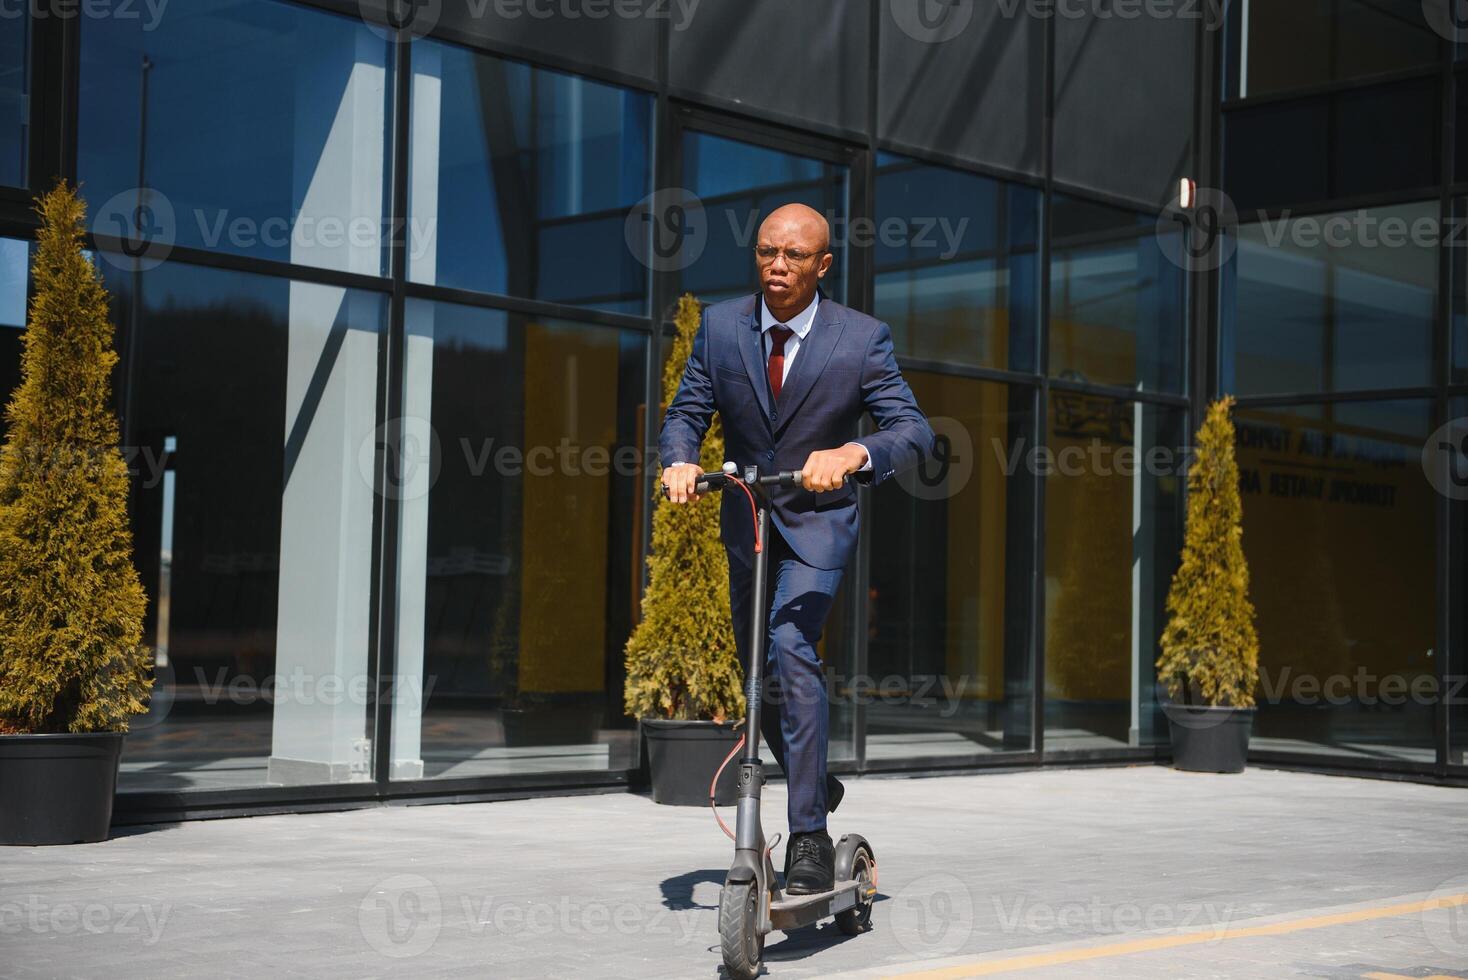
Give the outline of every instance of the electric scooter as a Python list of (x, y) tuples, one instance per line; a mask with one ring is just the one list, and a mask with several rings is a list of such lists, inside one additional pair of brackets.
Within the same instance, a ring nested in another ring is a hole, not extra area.
[(767, 486), (794, 487), (802, 485), (799, 471), (760, 476), (757, 467), (747, 466), (741, 474), (735, 462), (725, 462), (721, 473), (706, 474), (697, 481), (696, 492), (742, 492), (747, 496), (755, 531), (749, 652), (746, 674), (746, 712), (744, 733), (714, 775), (710, 788), (710, 808), (721, 773), (742, 747), (748, 749), (739, 762), (736, 826), (732, 832), (714, 809), (716, 819), (735, 845), (734, 859), (721, 892), (719, 922), (723, 962), (733, 980), (752, 980), (759, 972), (765, 936), (773, 930), (787, 931), (833, 917), (840, 932), (852, 936), (870, 928), (872, 907), (877, 891), (877, 867), (870, 844), (858, 834), (843, 835), (835, 847), (835, 888), (808, 896), (783, 894), (770, 856), (780, 837), (767, 841), (762, 828), (760, 806), (764, 776), (759, 751), (762, 682), (768, 629), (766, 603), (768, 556), (764, 547), (769, 531), (769, 502)]

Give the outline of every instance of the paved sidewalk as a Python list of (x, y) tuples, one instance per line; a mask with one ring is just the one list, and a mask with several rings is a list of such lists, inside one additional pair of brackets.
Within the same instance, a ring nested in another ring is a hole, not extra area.
[[(1259, 770), (1232, 777), (1189, 775), (1153, 767), (852, 781), (832, 831), (859, 830), (872, 840), (881, 872), (873, 931), (848, 940), (829, 926), (770, 936), (766, 949), (768, 977), (1006, 974), (1050, 978), (1468, 977), (1468, 790)], [(661, 807), (640, 796), (620, 794), (456, 806), (390, 807), (344, 813), (273, 816), (132, 829), (104, 844), (48, 849), (0, 849), (0, 976), (129, 978), (438, 976), (717, 977), (716, 905), (730, 849), (706, 810)], [(783, 829), (784, 787), (772, 785), (765, 805), (771, 829)]]

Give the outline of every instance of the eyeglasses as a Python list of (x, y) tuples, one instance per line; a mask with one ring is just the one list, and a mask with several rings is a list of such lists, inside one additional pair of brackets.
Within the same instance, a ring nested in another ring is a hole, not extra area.
[(792, 265), (801, 265), (825, 253), (829, 250), (809, 251), (791, 248), (782, 249), (768, 245), (757, 245), (754, 250), (758, 262), (762, 265), (767, 265), (773, 262), (777, 256), (783, 254), (787, 262)]

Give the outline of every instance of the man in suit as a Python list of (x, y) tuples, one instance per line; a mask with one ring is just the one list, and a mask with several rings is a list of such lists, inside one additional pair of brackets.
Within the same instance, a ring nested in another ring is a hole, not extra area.
[[(841, 783), (827, 773), (828, 699), (816, 646), (857, 539), (858, 513), (855, 488), (846, 479), (875, 484), (917, 463), (931, 450), (934, 435), (896, 364), (888, 325), (828, 299), (818, 288), (832, 264), (827, 223), (819, 212), (797, 203), (774, 210), (760, 226), (755, 253), (762, 292), (706, 307), (678, 390), (666, 413), (658, 446), (669, 499), (676, 504), (695, 500), (701, 443), (714, 411), (721, 413), (728, 460), (769, 471), (800, 470), (804, 487), (773, 491), (769, 548), (770, 587), (762, 735), (787, 777), (790, 836), (786, 856), (786, 891), (806, 895), (834, 888), (834, 850), (825, 818), (845, 793)], [(745, 496), (726, 492), (721, 505), (721, 532), (729, 560), (732, 616), (741, 663), (746, 663), (754, 531)], [(880, 430), (855, 441), (846, 441), (864, 411), (870, 412)]]

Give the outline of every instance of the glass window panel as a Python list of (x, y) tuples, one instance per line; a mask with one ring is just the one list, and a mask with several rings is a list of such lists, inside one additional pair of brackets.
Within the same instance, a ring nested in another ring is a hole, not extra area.
[[(1432, 77), (1231, 109), (1224, 114), (1224, 170), (1227, 190), (1238, 209), (1276, 207), (1373, 194), (1415, 191), (1439, 183), (1441, 138), (1439, 82)], [(1383, 131), (1390, 131), (1392, 139), (1381, 139)]]
[(625, 228), (628, 210), (651, 191), (650, 147), (653, 100), (651, 95), (436, 43), (424, 42), (414, 46), (410, 195), (411, 228), (418, 245), (410, 251), (410, 276), (414, 281), (639, 314), (647, 312), (648, 266), (628, 247)]
[(1322, 98), (1272, 102), (1233, 109), (1222, 113), (1224, 187), (1236, 207), (1248, 209), (1328, 199), (1332, 146), (1330, 99)]
[[(198, 0), (158, 18), (86, 18), (81, 24), (81, 88), (79, 105), (78, 168), (94, 232), (370, 275), (384, 273), (386, 175), (385, 139), (390, 92), (389, 45), (360, 20), (269, 0), (242, 5), (226, 0)], [(136, 199), (139, 186), (154, 191), (140, 215)]]
[(1413, 693), (1435, 682), (1435, 494), (1422, 471), (1423, 444), (1432, 428), (1429, 401), (1325, 403), (1306, 408), (1239, 409), (1236, 418), (1244, 513), (1243, 538), (1260, 641), (1261, 686), (1252, 746), (1256, 749), (1318, 753), (1378, 760), (1435, 761), (1432, 688), (1426, 697)]
[(873, 761), (923, 757), (961, 758), (977, 754), (1031, 749), (1030, 608), (1034, 472), (1020, 461), (1034, 446), (1033, 389), (908, 369), (904, 374), (938, 434), (934, 457), (918, 469), (882, 483), (875, 491), (870, 516), (872, 551), (868, 613), (868, 675), (866, 679), (866, 758)]
[(29, 243), (20, 240), (0, 238), (0, 407), (8, 403), (10, 395), (20, 380), (20, 366), (27, 315), (27, 299), (29, 264)]
[(27, 185), (27, 157), (29, 146), (29, 98), (31, 14), (27, 3), (11, 9), (0, 16), (5, 26), (0, 31), (0, 185), (23, 186)]
[[(1455, 156), (1456, 180), (1460, 182), (1468, 181), (1468, 128), (1456, 125), (1455, 130), (1456, 151)], [(1460, 108), (1468, 104), (1468, 71), (1460, 67), (1456, 75), (1456, 105)], [(1468, 44), (1459, 46), (1462, 51), (1468, 52)]]
[[(1339, 93), (1332, 98), (1331, 141), (1328, 152), (1331, 169), (1331, 194), (1340, 198), (1433, 186), (1440, 182), (1441, 131), (1440, 86), (1436, 77)], [(1391, 132), (1392, 139), (1381, 139), (1382, 132)]]
[[(1452, 298), (1451, 313), (1451, 353), (1450, 372), (1451, 382), (1457, 384), (1468, 383), (1468, 247), (1454, 247), (1450, 249), (1451, 255)], [(1461, 227), (1468, 230), (1468, 202), (1460, 198), (1455, 204), (1455, 234), (1461, 239), (1464, 233), (1456, 230)]]
[(623, 771), (635, 764), (635, 729), (623, 710), (623, 648), (632, 624), (641, 569), (637, 547), (649, 503), (640, 492), (647, 334), (529, 318), (498, 311), (416, 300), (408, 304), (404, 404), (408, 425), (402, 453), (398, 668), (392, 771), (395, 778), (481, 776), (556, 771)]
[(1438, 61), (1440, 38), (1425, 16), (1422, 0), (1328, 0), (1300, 3), (1247, 0), (1230, 5), (1232, 55), (1230, 69), (1230, 97), (1247, 97), (1316, 86), (1388, 72), (1428, 66)]
[(1431, 384), (1433, 323), (1438, 267), (1436, 202), (1259, 222), (1239, 227), (1233, 300), (1224, 304), (1222, 347), (1226, 389), (1244, 394), (1353, 390)]
[(1185, 280), (1180, 248), (1163, 238), (1180, 232), (1159, 232), (1157, 217), (1058, 195), (1055, 200), (1050, 289), (1049, 370), (1053, 377), (1180, 393), (1184, 384)]
[(879, 155), (876, 183), (876, 215), (871, 237), (875, 264), (875, 315), (890, 324), (897, 355), (1028, 371), (1035, 370), (1039, 288), (1037, 236), (1042, 195), (1036, 189), (943, 167), (929, 165), (884, 153)]
[(1052, 390), (1049, 408), (1049, 439), (1040, 463), (1045, 469), (1045, 752), (1055, 752), (1156, 744), (1168, 740), (1166, 723), (1159, 709), (1155, 677), (1156, 647), (1166, 622), (1165, 599), (1181, 553), (1186, 478), (1185, 415), (1182, 410)]
[(1433, 447), (1442, 470), (1438, 476), (1440, 489), (1449, 495), (1449, 616), (1448, 683), (1446, 687), (1449, 707), (1449, 763), (1468, 766), (1468, 397), (1449, 400), (1450, 425), (1436, 432), (1438, 444)]
[(827, 295), (841, 303), (845, 301), (849, 240), (849, 167), (690, 130), (683, 136), (683, 186), (701, 201), (708, 230), (699, 248), (689, 247), (687, 263), (681, 265), (682, 289), (693, 292), (702, 302), (708, 303), (752, 293), (759, 288), (753, 249), (761, 220), (775, 208), (790, 202), (804, 203), (826, 216), (832, 228), (833, 264), (820, 285)]
[(103, 267), (121, 324), (117, 391), (123, 395), (123, 440), (135, 471), (130, 509), (135, 560), (150, 600), (145, 637), (157, 649), (157, 679), (149, 715), (134, 721), (124, 751), (119, 789), (161, 791), (368, 781), (372, 780), (371, 697), (375, 689), (369, 646), (378, 371), (388, 305), (383, 295), (170, 262), (140, 274), (118, 273), (125, 257), (104, 255)]

